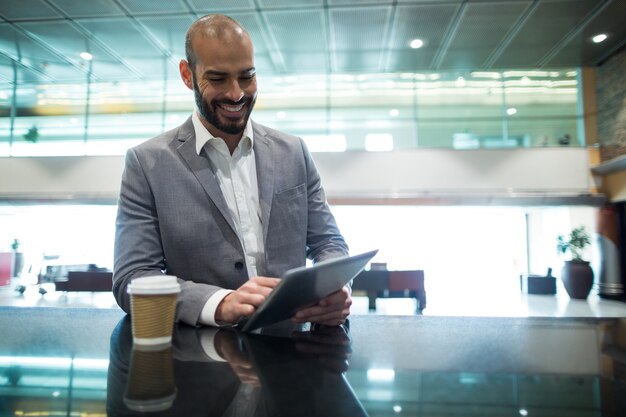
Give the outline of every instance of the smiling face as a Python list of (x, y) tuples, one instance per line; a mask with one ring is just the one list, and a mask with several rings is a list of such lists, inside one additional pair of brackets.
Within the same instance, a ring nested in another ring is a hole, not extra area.
[(199, 31), (192, 37), (192, 45), (195, 57), (195, 64), (193, 68), (185, 61), (181, 61), (180, 66), (181, 77), (187, 87), (193, 90), (197, 107), (204, 125), (214, 135), (230, 141), (240, 139), (256, 100), (257, 88), (252, 43), (248, 35), (237, 28), (229, 29), (216, 35)]

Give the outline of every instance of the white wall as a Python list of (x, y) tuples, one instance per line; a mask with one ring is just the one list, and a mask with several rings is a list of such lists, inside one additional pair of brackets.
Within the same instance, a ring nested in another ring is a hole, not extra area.
[(498, 150), (472, 150), (468, 151), (433, 149), (424, 149), (381, 153), (359, 152), (314, 154), (314, 158), (322, 174), (322, 178), (329, 195), (334, 196), (357, 194), (381, 194), (450, 193), (494, 192), (501, 193), (510, 191), (523, 192), (571, 193), (588, 192), (590, 188), (589, 163), (586, 149), (537, 148), (533, 149)]
[[(381, 196), (389, 198), (405, 195), (419, 195), (491, 193), (525, 192), (540, 193), (588, 193), (591, 187), (590, 170), (587, 150), (579, 148), (537, 148), (532, 149), (498, 150), (473, 150), (469, 151), (428, 149), (377, 153), (365, 152), (317, 153), (313, 155), (321, 174), (329, 198)], [(0, 158), (0, 198), (38, 197), (42, 198), (71, 197), (116, 199), (118, 192), (124, 157), (120, 156), (85, 156), (81, 157), (62, 157)]]

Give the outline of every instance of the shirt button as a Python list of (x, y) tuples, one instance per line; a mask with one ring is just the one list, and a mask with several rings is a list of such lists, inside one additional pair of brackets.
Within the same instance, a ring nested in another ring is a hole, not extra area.
[(234, 265), (235, 269), (240, 270), (244, 268), (244, 263), (239, 261), (237, 263), (236, 261)]

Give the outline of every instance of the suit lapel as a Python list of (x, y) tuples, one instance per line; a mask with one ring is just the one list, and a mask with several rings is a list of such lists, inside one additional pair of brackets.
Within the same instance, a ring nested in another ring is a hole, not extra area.
[(253, 122), (255, 162), (256, 164), (257, 177), (259, 192), (259, 199), (261, 211), (261, 218), (263, 230), (264, 242), (267, 238), (269, 219), (272, 202), (272, 198), (274, 193), (274, 154), (271, 140), (266, 135), (265, 131), (257, 124)]
[(202, 153), (198, 155), (195, 148), (195, 135), (192, 122), (190, 117), (183, 126), (179, 134), (178, 140), (182, 142), (177, 149), (178, 152), (188, 165), (190, 169), (196, 177), (203, 188), (229, 225), (234, 233), (237, 234), (235, 226), (231, 215), (216, 177), (211, 167), (208, 157)]

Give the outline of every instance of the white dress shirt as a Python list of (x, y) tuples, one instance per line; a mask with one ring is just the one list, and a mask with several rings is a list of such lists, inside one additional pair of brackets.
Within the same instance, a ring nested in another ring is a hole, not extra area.
[[(248, 276), (251, 277), (264, 274), (265, 269), (263, 234), (256, 168), (253, 145), (253, 133), (250, 119), (245, 127), (241, 140), (232, 155), (223, 139), (213, 136), (202, 124), (196, 110), (192, 116), (196, 140), (196, 151), (199, 156), (204, 147), (227, 204), (239, 238), (244, 250)], [(200, 323), (216, 326), (215, 313), (219, 304), (232, 290), (223, 289), (218, 291), (209, 298), (200, 315)]]

